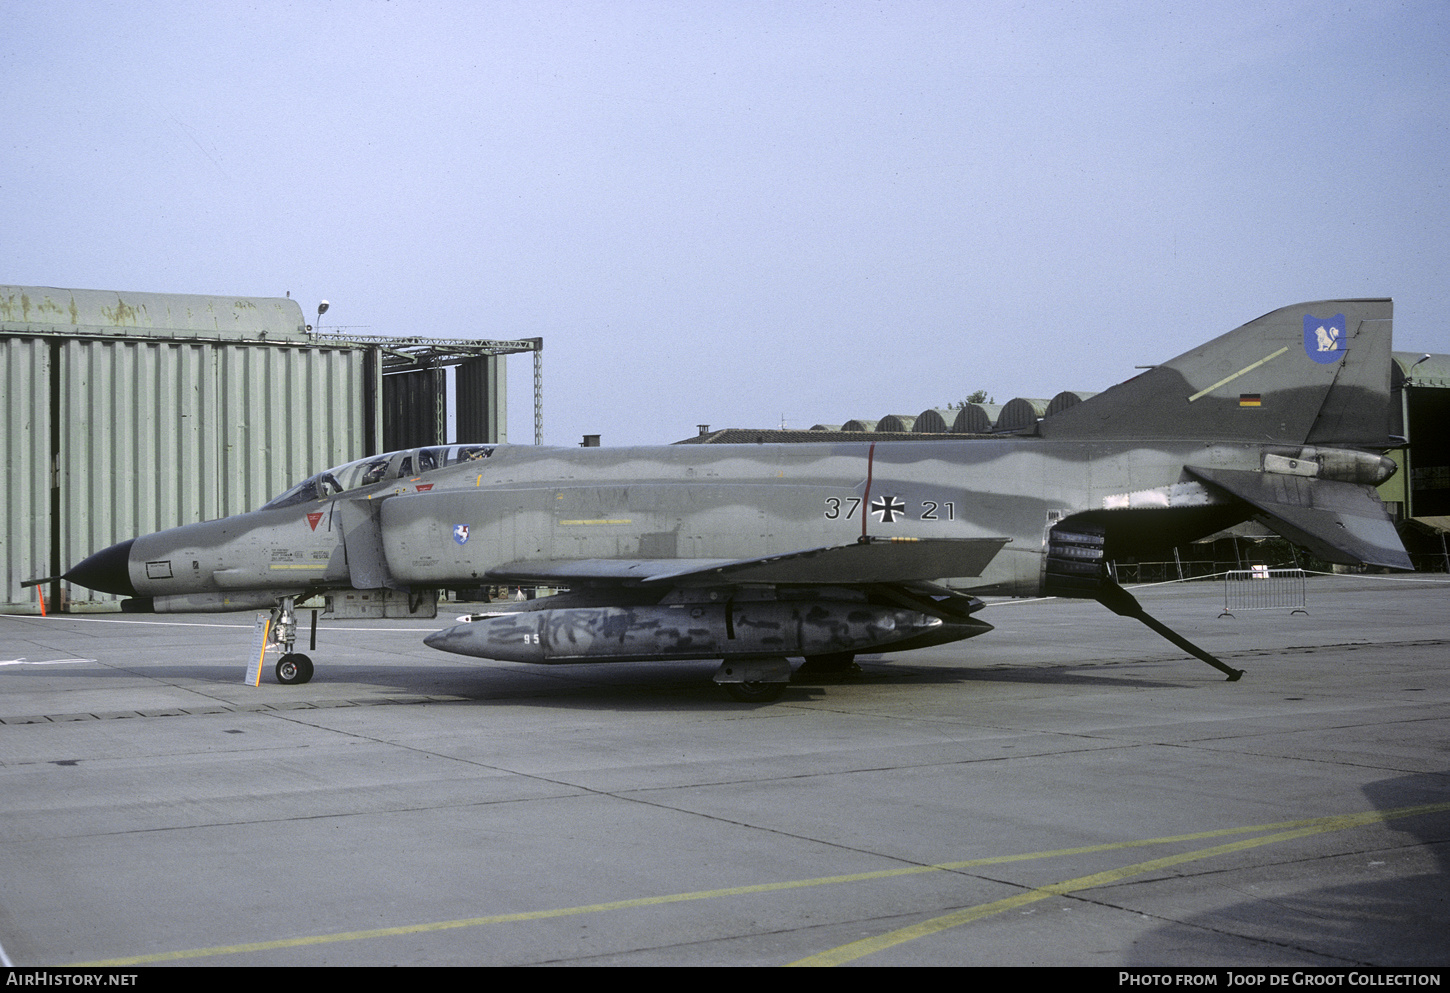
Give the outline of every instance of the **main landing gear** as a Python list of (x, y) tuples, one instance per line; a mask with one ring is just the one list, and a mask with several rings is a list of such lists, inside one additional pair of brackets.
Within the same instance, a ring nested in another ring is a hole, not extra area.
[(765, 703), (772, 702), (780, 698), (788, 687), (788, 683), (782, 682), (748, 681), (746, 682), (721, 684), (729, 696), (737, 702), (750, 703)]
[(780, 698), (788, 687), (792, 669), (787, 658), (771, 657), (738, 657), (724, 661), (713, 678), (733, 700), (745, 703), (768, 703)]
[[(282, 646), (284, 653), (275, 665), (275, 675), (278, 683), (285, 685), (305, 684), (312, 678), (314, 667), (309, 655), (293, 652), (296, 636), (295, 597), (284, 597), (272, 611), (271, 640)], [(315, 633), (316, 615), (314, 611), (313, 644), (315, 649)]]

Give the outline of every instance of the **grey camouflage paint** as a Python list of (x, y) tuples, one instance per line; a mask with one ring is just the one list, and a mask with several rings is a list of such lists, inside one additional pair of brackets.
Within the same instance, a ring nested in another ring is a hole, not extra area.
[[(1408, 568), (1408, 560), (1372, 487), (1394, 468), (1376, 452), (1388, 446), (1390, 301), (1324, 301), (1281, 309), (1040, 422), (1032, 433), (984, 439), (570, 449), (498, 446), (491, 456), (313, 501), (160, 532), (100, 552), (67, 575), (75, 582), (147, 599), (158, 610), (221, 609), (229, 598), (247, 610), (259, 599), (334, 588), (426, 588), (536, 582), (574, 588), (573, 613), (489, 622), (500, 639), (527, 632), (539, 638), (535, 662), (579, 657), (557, 646), (628, 629), (611, 658), (719, 656), (720, 638), (700, 632), (735, 615), (715, 613), (703, 626), (669, 621), (689, 609), (672, 596), (793, 602), (748, 608), (783, 624), (784, 612), (817, 603), (839, 621), (857, 600), (947, 621), (938, 636), (969, 637), (987, 626), (920, 601), (926, 583), (965, 593), (1038, 594), (1043, 584), (1047, 530), (1063, 521), (1102, 529), (1107, 557), (1167, 555), (1172, 547), (1255, 516), (1330, 560)], [(736, 652), (808, 654), (831, 646), (808, 638), (779, 645), (734, 643)], [(1312, 354), (1311, 320), (1342, 318), (1330, 340), (1334, 355)], [(843, 642), (857, 648), (883, 642), (864, 635)], [(921, 621), (892, 616), (906, 631)]]

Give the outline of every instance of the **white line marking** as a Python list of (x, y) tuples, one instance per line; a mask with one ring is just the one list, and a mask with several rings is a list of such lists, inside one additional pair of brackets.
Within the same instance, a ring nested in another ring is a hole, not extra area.
[(1222, 386), (1261, 366), (1289, 350), (1287, 345), (1277, 351), (1200, 391), (1187, 398), (1189, 403), (1193, 402)]
[(81, 658), (71, 658), (48, 660), (27, 661), (24, 657), (11, 660), (0, 660), (0, 666), (25, 664), (34, 665), (44, 665), (91, 662), (95, 662), (95, 659)]

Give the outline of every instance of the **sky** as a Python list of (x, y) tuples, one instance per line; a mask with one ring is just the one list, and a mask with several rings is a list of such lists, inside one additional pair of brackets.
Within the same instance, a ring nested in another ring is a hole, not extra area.
[[(1100, 390), (1283, 305), (1343, 297), (1394, 297), (1396, 350), (1450, 352), (1450, 4), (1431, 2), (1140, 3), (906, 2), (423, 2), (147, 2), (0, 0), (0, 284), (299, 299), (310, 320), (327, 298), (323, 328), (373, 335), (543, 339), (544, 442), (566, 446), (598, 433), (606, 446), (667, 443), (696, 434), (696, 427), (797, 427), (941, 408), (983, 388), (998, 400)], [(532, 441), (532, 358), (508, 359), (510, 440)]]

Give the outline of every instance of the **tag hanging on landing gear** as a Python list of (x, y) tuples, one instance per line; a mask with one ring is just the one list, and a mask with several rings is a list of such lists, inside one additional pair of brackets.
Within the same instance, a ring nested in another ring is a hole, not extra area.
[(260, 686), (261, 672), (264, 664), (266, 651), (269, 645), (271, 619), (269, 614), (259, 613), (255, 615), (254, 632), (243, 681), (247, 684), (256, 687)]

